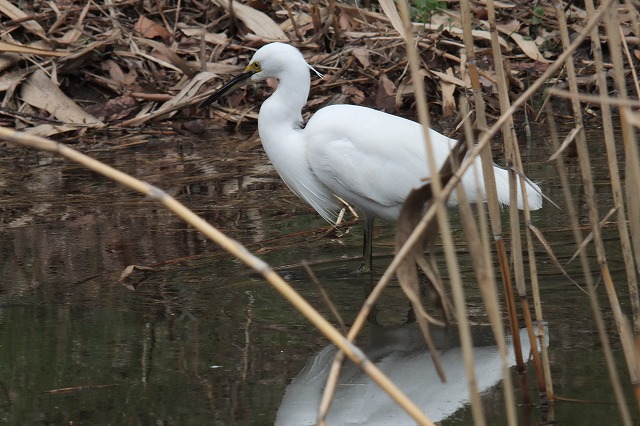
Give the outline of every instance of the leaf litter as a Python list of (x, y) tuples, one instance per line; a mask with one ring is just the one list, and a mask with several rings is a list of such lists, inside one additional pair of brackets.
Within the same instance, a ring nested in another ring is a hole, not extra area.
[[(46, 136), (62, 133), (73, 135), (103, 129), (107, 126), (129, 127), (169, 121), (187, 122), (206, 118), (207, 113), (196, 109), (197, 96), (224, 83), (244, 67), (256, 49), (271, 41), (286, 41), (298, 46), (311, 64), (325, 75), (323, 80), (314, 79), (307, 114), (329, 103), (355, 103), (410, 117), (416, 117), (411, 78), (408, 70), (401, 23), (393, 1), (380, 1), (369, 9), (328, 0), (315, 2), (246, 2), (215, 0), (191, 3), (122, 1), (102, 5), (81, 1), (12, 3), (7, 0), (0, 0), (0, 89), (5, 93), (0, 110), (0, 125)], [(422, 57), (426, 89), (432, 112), (444, 128), (461, 119), (455, 102), (461, 95), (472, 96), (461, 68), (466, 67), (460, 13), (455, 3), (443, 3), (443, 8), (433, 10), (423, 23), (424, 14), (416, 14), (414, 25)], [(511, 95), (517, 97), (562, 50), (552, 2), (540, 1), (534, 9), (529, 2), (521, 1), (496, 2), (499, 37), (510, 73)], [(498, 115), (499, 109), (486, 8), (482, 1), (474, 3), (475, 47), (488, 113)], [(233, 108), (213, 108), (207, 125), (183, 125), (186, 129), (256, 121), (256, 102), (266, 96), (267, 87), (242, 91), (231, 100)], [(620, 9), (622, 32), (636, 58), (640, 56), (637, 31), (627, 9)], [(566, 4), (569, 28), (579, 34), (587, 20), (587, 13), (575, 4)], [(575, 60), (583, 62), (580, 71), (585, 85), (592, 85), (595, 68), (587, 48)]]

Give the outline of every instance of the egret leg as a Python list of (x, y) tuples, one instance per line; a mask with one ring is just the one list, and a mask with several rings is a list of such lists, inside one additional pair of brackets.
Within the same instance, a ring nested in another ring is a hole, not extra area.
[(374, 219), (372, 218), (366, 217), (365, 220), (364, 238), (363, 245), (363, 260), (362, 264), (359, 269), (359, 272), (372, 272), (372, 261), (373, 251), (372, 247), (373, 241), (373, 227)]

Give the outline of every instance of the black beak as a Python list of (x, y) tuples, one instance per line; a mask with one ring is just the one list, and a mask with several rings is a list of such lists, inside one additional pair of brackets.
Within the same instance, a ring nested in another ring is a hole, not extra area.
[(223, 86), (216, 92), (204, 100), (199, 104), (199, 108), (202, 109), (215, 102), (227, 94), (244, 85), (247, 84), (250, 78), (254, 73), (250, 71), (246, 71), (234, 78)]

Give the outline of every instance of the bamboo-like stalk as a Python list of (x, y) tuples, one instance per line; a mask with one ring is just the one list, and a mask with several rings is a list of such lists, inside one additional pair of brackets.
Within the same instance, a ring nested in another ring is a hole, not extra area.
[[(442, 197), (447, 197), (459, 182), (460, 178), (472, 164), (474, 160), (488, 144), (508, 118), (532, 96), (563, 66), (566, 61), (587, 36), (589, 31), (595, 27), (606, 10), (616, 0), (605, 0), (598, 10), (590, 17), (584, 28), (584, 32), (578, 35), (571, 44), (521, 96), (513, 102), (509, 108), (481, 137), (474, 148), (469, 153), (457, 173), (442, 190)], [(404, 245), (398, 252), (368, 297), (355, 319), (346, 337), (352, 342), (362, 329), (370, 312), (376, 301), (389, 283), (395, 273), (396, 269), (402, 260), (417, 242), (429, 223), (435, 216), (435, 206), (433, 205), (425, 213), (422, 219)], [(337, 374), (345, 354), (339, 352), (333, 363), (330, 375)], [(498, 240), (496, 244), (503, 244), (503, 240)], [(506, 253), (506, 250), (499, 250), (498, 253)], [(507, 265), (506, 258), (504, 264)]]
[[(613, 356), (600, 306), (596, 292), (586, 251), (582, 250), (578, 253), (584, 278), (587, 286), (589, 298), (605, 359), (615, 397), (623, 424), (628, 425), (632, 424), (631, 417), (624, 396)], [(578, 215), (575, 209), (562, 153), (559, 149), (560, 145), (558, 141), (554, 117), (550, 104), (547, 104), (547, 118), (551, 132), (550, 132), (553, 150), (556, 154), (556, 164), (562, 188), (567, 210), (567, 215), (570, 221), (577, 247), (581, 245), (583, 238), (580, 226), (578, 222)]]
[[(448, 271), (464, 362), (469, 389), (472, 412), (475, 425), (481, 426), (486, 424), (480, 397), (477, 386), (474, 363), (473, 346), (467, 314), (462, 281), (447, 210), (446, 201), (442, 194), (442, 183), (439, 174), (434, 172), (430, 177), (430, 181), (439, 229)], [(429, 135), (430, 119), (422, 79), (420, 75), (420, 61), (413, 35), (413, 27), (410, 17), (408, 0), (400, 0), (398, 4), (400, 14), (404, 27), (404, 32), (409, 64), (416, 97), (416, 103), (419, 121), (422, 126), (429, 170), (436, 171), (438, 168)]]
[[(637, 271), (640, 272), (640, 203), (635, 202), (635, 194), (640, 193), (640, 156), (638, 152), (637, 142), (635, 133), (631, 130), (631, 118), (633, 114), (629, 108), (621, 109), (620, 117), (623, 131), (623, 140), (625, 149), (626, 169), (626, 192), (628, 205), (629, 225), (630, 227)], [(614, 77), (619, 93), (623, 95), (620, 100), (627, 102), (631, 100), (627, 98), (623, 70), (615, 68), (614, 71)], [(636, 14), (631, 14), (631, 21), (636, 34), (640, 34), (640, 23)], [(637, 10), (637, 0), (633, 5), (631, 0), (627, 0), (626, 3), (628, 9), (632, 11)], [(622, 59), (615, 54), (614, 60), (619, 63)], [(611, 46), (614, 40), (609, 40)], [(636, 93), (636, 96), (640, 97), (640, 93)]]
[(187, 223), (201, 232), (224, 249), (260, 274), (290, 303), (357, 365), (418, 423), (422, 425), (434, 425), (416, 405), (367, 358), (361, 350), (348, 340), (272, 269), (262, 260), (254, 256), (241, 244), (225, 235), (161, 189), (139, 180), (64, 145), (51, 140), (0, 127), (0, 139), (25, 146), (59, 154), (85, 167), (134, 190), (162, 204)]
[[(635, 220), (640, 221), (640, 208), (637, 199), (637, 194), (640, 189), (640, 157), (638, 151), (636, 136), (628, 117), (633, 112), (628, 108), (620, 108), (621, 125), (625, 154), (627, 175), (626, 179), (627, 187), (627, 199), (629, 207), (630, 223), (635, 248), (640, 250), (640, 224), (631, 222)], [(632, 383), (634, 387), (637, 407), (640, 411), (640, 353), (638, 341), (640, 337), (636, 334), (635, 345), (629, 345), (630, 336), (626, 335), (629, 331), (620, 311), (613, 284), (605, 280), (606, 288), (615, 317)], [(606, 30), (608, 38), (608, 43), (614, 74), (614, 80), (619, 98), (627, 99), (627, 90), (624, 75), (624, 64), (621, 51), (620, 26), (616, 9), (610, 9), (605, 17)], [(640, 271), (640, 254), (636, 249), (636, 266)], [(609, 278), (607, 264), (600, 262), (600, 253), (598, 253), (599, 262), (606, 268), (604, 278)], [(594, 240), (598, 250), (599, 243), (596, 237), (600, 232), (594, 229)], [(604, 262), (604, 247), (600, 247), (602, 252)]]
[[(623, 351), (632, 382), (635, 386), (638, 405), (640, 408), (640, 377), (640, 364), (635, 344), (628, 326), (628, 322), (622, 312), (615, 287), (611, 278), (599, 224), (599, 215), (596, 204), (588, 148), (583, 128), (578, 131), (575, 139), (582, 179), (582, 187), (584, 191), (594, 243), (596, 250), (596, 254), (602, 277), (621, 340)], [(558, 20), (563, 46), (567, 46), (569, 42), (569, 36), (564, 11), (560, 0), (554, 2)], [(573, 61), (567, 61), (566, 65), (570, 94), (578, 93), (575, 69)], [(613, 18), (612, 8), (605, 16), (608, 37), (617, 37), (619, 24)], [(583, 122), (580, 104), (576, 98), (571, 100), (575, 123), (577, 127), (583, 127)], [(614, 60), (614, 67), (623, 65), (621, 59), (617, 64)], [(619, 39), (614, 50), (620, 51)]]
[[(635, 336), (636, 352), (640, 352), (640, 302), (637, 277), (634, 262), (631, 241), (628, 228), (619, 169), (617, 161), (617, 156), (610, 104), (602, 101), (601, 106), (604, 138), (608, 161), (613, 199), (617, 217), (618, 230), (627, 279), (633, 315), (633, 325)], [(597, 30), (592, 30), (591, 41), (600, 96), (604, 99), (608, 98), (607, 87), (607, 78), (604, 70), (601, 43)], [(594, 11), (593, 0), (586, 0), (585, 4), (588, 15)], [(636, 393), (638, 392), (636, 383)]]
[[(540, 390), (544, 391), (546, 387), (535, 335), (533, 328), (526, 290), (520, 226), (520, 214), (519, 209), (509, 209), (510, 220), (512, 252), (515, 282), (519, 297), (524, 320), (528, 333), (537, 381)], [(502, 128), (504, 141), (506, 161), (509, 169), (510, 189), (510, 201), (513, 206), (517, 199), (517, 183), (520, 182), (524, 210), (528, 213), (528, 205), (524, 179), (516, 174), (512, 167), (522, 170), (522, 166), (512, 116), (508, 115), (507, 119)], [(504, 70), (501, 50), (498, 38), (493, 0), (489, 0), (487, 4), (488, 18), (490, 29), (492, 50), (495, 62), (496, 80), (498, 87), (499, 102), (502, 114), (505, 115), (510, 103), (508, 92), (507, 78)], [(517, 334), (518, 327), (515, 313), (510, 312), (511, 326), (514, 337), (514, 347), (518, 348), (516, 359), (522, 385), (523, 398), (524, 404), (530, 404), (531, 402), (526, 381), (525, 369), (520, 347), (521, 343)], [(535, 263), (534, 251), (530, 250), (529, 254), (531, 262)], [(510, 289), (506, 288), (506, 296), (511, 293)], [(531, 235), (527, 232), (527, 239), (531, 241)], [(510, 280), (506, 279), (504, 284), (509, 284)], [(505, 258), (501, 254), (501, 259)]]
[[(529, 263), (531, 284), (531, 292), (534, 304), (534, 311), (536, 320), (537, 330), (529, 330), (534, 332), (534, 336), (529, 335), (532, 342), (537, 341), (540, 349), (539, 354), (543, 377), (544, 389), (540, 389), (546, 396), (547, 403), (553, 403), (554, 395), (549, 357), (546, 342), (546, 338), (544, 330), (545, 326), (543, 315), (536, 261), (535, 252), (531, 227), (531, 220), (530, 213), (527, 209), (525, 212), (525, 223), (529, 225), (525, 228), (527, 244), (528, 259)], [(548, 418), (547, 421), (553, 420)]]
[[(510, 367), (507, 357), (503, 322), (499, 310), (498, 294), (495, 285), (490, 255), (490, 249), (485, 246), (483, 251), (488, 254), (483, 258), (487, 263), (484, 268), (488, 276), (476, 272), (477, 278), (501, 358), (505, 406), (508, 424), (513, 425), (517, 424), (513, 385), (510, 372)], [(467, 64), (475, 106), (477, 126), (482, 129), (487, 128), (484, 99), (481, 91), (472, 33), (472, 25), (470, 1), (464, 0), (461, 5), (463, 37), (467, 58)], [(504, 263), (500, 265), (502, 270), (508, 270), (504, 245), (498, 242), (503, 241), (501, 219), (495, 179), (493, 172), (493, 160), (490, 146), (486, 145), (481, 152), (482, 169), (485, 182), (488, 209), (493, 237), (498, 250), (502, 249), (503, 254), (498, 257)], [(486, 229), (485, 225), (484, 204), (478, 207), (483, 237)], [(501, 275), (505, 287), (509, 286), (510, 273)], [(509, 310), (513, 312), (513, 303), (506, 302)], [(514, 345), (514, 350), (521, 355), (521, 348)], [(515, 330), (518, 334), (517, 340), (519, 344), (519, 330)], [(514, 323), (512, 315), (510, 324)], [(514, 335), (513, 327), (510, 332)], [(516, 356), (517, 360), (523, 358)], [(463, 112), (463, 116), (467, 115)]]
[[(459, 188), (457, 195), (460, 201), (459, 208), (471, 260), (476, 278), (497, 345), (501, 363), (505, 407), (508, 425), (517, 425), (517, 417), (515, 407), (515, 397), (511, 372), (511, 366), (507, 357), (507, 347), (503, 322), (501, 317), (499, 295), (497, 291), (489, 241), (486, 212), (482, 203), (478, 207), (479, 221), (481, 225), (480, 232), (474, 220), (464, 191)], [(467, 120), (465, 124), (465, 132), (467, 136), (467, 140), (471, 140), (471, 127)], [(466, 111), (466, 102), (460, 102), (462, 114)], [(514, 351), (519, 350), (514, 347)]]
[[(513, 102), (506, 113), (501, 115), (499, 119), (481, 136), (476, 145), (469, 153), (457, 173), (442, 190), (444, 196), (448, 196), (459, 182), (460, 178), (472, 164), (475, 159), (497, 133), (506, 121), (508, 115), (512, 115), (532, 96), (544, 85), (547, 80), (561, 68), (567, 59), (584, 40), (589, 32), (600, 20), (603, 13), (615, 0), (605, 0), (604, 4), (599, 8), (584, 27), (584, 32), (576, 37), (572, 43), (520, 97)], [(356, 336), (364, 325), (367, 317), (374, 303), (388, 284), (401, 260), (416, 243), (429, 223), (435, 216), (435, 208), (433, 207), (426, 211), (421, 221), (388, 267), (375, 287), (368, 297), (350, 329), (349, 335)]]
[[(430, 211), (434, 211), (437, 217), (452, 287), (461, 343), (470, 391), (474, 419), (475, 423), (481, 425), (485, 424), (483, 411), (476, 383), (473, 359), (473, 349), (458, 264), (449, 223), (446, 201), (439, 174), (433, 172), (430, 181), (434, 201)], [(420, 75), (420, 61), (416, 50), (408, 3), (404, 0), (399, 2), (400, 16), (404, 27), (401, 32), (406, 41), (408, 60), (413, 81), (419, 120), (423, 128), (423, 136), (430, 170), (438, 170), (430, 140), (429, 130), (430, 126), (428, 108)], [(366, 317), (362, 312), (368, 312), (386, 284), (383, 280), (389, 280), (397, 267), (408, 251), (415, 243), (420, 232), (416, 229), (394, 259), (393, 273), (389, 273), (391, 265), (384, 276), (369, 296), (348, 335), (348, 339), (354, 339), (359, 332)], [(339, 352), (335, 358), (327, 381), (318, 416), (318, 424), (323, 425), (330, 406), (330, 396), (333, 392), (337, 383), (337, 379), (343, 360), (343, 355)], [(432, 354), (436, 368), (440, 368), (436, 352)], [(393, 8), (393, 3), (388, 6)], [(380, 288), (380, 292), (375, 291)]]

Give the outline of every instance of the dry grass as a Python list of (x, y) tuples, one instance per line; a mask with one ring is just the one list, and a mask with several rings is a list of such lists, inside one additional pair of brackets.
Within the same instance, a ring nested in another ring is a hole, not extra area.
[[(409, 69), (404, 42), (398, 31), (401, 26), (398, 16), (379, 7), (376, 11), (340, 2), (272, 2), (261, 10), (241, 7), (230, 14), (227, 1), (180, 3), (144, 3), (128, 1), (103, 5), (68, 0), (57, 11), (50, 2), (23, 3), (21, 10), (4, 0), (0, 2), (4, 16), (0, 63), (3, 74), (0, 86), (5, 95), (0, 116), (3, 125), (45, 136), (74, 131), (79, 127), (138, 126), (151, 122), (171, 122), (193, 131), (203, 128), (193, 120), (195, 109), (186, 108), (209, 80), (214, 87), (241, 69), (256, 48), (272, 39), (287, 40), (301, 48), (311, 63), (326, 75), (324, 81), (314, 82), (310, 110), (334, 101), (360, 104), (415, 117), (415, 89)], [(506, 84), (509, 97), (515, 98), (562, 53), (559, 33), (552, 6), (544, 2), (532, 10), (528, 2), (502, 3), (495, 10), (496, 31), (491, 34), (487, 6), (472, 4), (468, 12), (474, 16), (473, 27), (463, 25), (462, 8), (451, 2), (448, 9), (433, 11), (428, 21), (415, 24), (416, 45), (420, 52), (421, 74), (432, 112), (445, 132), (461, 121), (457, 98), (472, 89), (483, 92), (485, 115), (492, 119), (500, 115), (498, 73), (490, 39), (497, 38), (509, 67)], [(250, 91), (235, 95), (230, 109), (215, 110), (217, 120), (237, 122), (256, 120), (254, 93)], [(582, 52), (579, 83), (585, 88), (593, 83), (593, 60)], [(573, 6), (567, 8), (572, 31), (579, 32), (586, 21), (586, 11)], [(472, 29), (475, 49), (464, 45), (465, 32)], [(623, 28), (629, 43), (635, 40), (627, 20)]]

